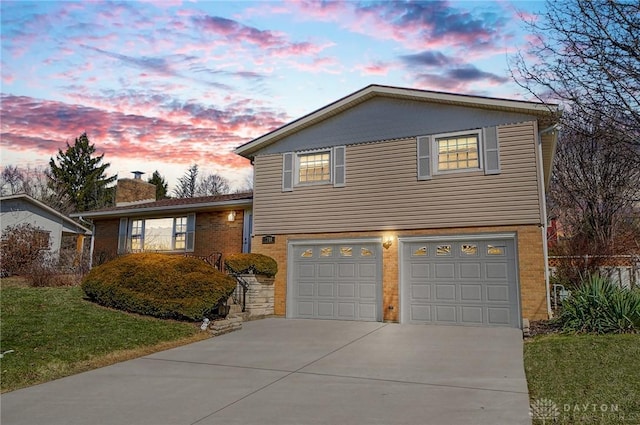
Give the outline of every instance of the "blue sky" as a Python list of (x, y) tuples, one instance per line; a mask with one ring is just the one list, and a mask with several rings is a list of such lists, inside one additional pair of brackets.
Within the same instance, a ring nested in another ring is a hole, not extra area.
[(189, 166), (196, 162), (204, 173), (218, 173), (230, 179), (236, 187), (243, 185), (251, 169), (249, 162), (231, 152), (237, 146), (370, 84), (378, 84), (518, 99), (530, 99), (509, 77), (508, 56), (526, 48), (527, 35), (523, 32), (519, 12), (533, 17), (545, 7), (543, 2), (320, 2), (316, 1), (206, 2), (162, 0), (129, 2), (1, 2), (1, 165), (46, 166), (50, 157), (84, 131), (111, 165), (107, 172), (130, 178), (130, 171), (161, 172), (172, 187)]

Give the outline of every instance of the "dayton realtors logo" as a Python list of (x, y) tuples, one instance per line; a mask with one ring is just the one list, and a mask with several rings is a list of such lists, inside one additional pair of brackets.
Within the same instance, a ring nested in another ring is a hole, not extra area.
[(554, 421), (560, 414), (560, 410), (556, 404), (552, 400), (546, 399), (538, 399), (533, 402), (530, 406), (530, 412), (532, 419), (536, 419), (541, 420), (543, 424), (546, 424), (546, 421)]
[(535, 424), (543, 424), (559, 422), (564, 423), (573, 423), (578, 419), (581, 421), (595, 416), (615, 418), (620, 421), (631, 420), (619, 412), (619, 408), (617, 404), (597, 404), (593, 403), (567, 404), (558, 405), (553, 401), (549, 399), (536, 399), (530, 406), (530, 415)]

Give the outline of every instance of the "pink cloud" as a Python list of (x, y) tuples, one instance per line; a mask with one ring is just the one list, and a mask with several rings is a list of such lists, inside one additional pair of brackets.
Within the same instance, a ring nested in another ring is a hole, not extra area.
[[(149, 161), (165, 161), (188, 164), (196, 162), (218, 163), (242, 167), (247, 165), (245, 160), (232, 153), (233, 149), (250, 138), (281, 126), (287, 117), (266, 109), (252, 109), (249, 104), (245, 109), (216, 110), (195, 104), (183, 104), (170, 112), (165, 111), (153, 116), (105, 110), (94, 107), (75, 105), (20, 96), (2, 95), (3, 115), (0, 145), (8, 152), (33, 152), (37, 155), (46, 158), (56, 154), (57, 150), (64, 147), (64, 142), (69, 141), (86, 131), (98, 150), (105, 153), (107, 161), (117, 158), (144, 158)], [(140, 109), (152, 110), (152, 105), (169, 108), (157, 100), (151, 99), (140, 105)], [(239, 136), (245, 132), (252, 136)]]

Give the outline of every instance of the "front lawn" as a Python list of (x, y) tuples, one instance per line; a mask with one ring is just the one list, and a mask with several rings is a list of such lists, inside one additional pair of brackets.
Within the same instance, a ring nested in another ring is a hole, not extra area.
[(83, 291), (78, 287), (46, 288), (30, 288), (9, 279), (2, 279), (0, 297), (0, 352), (13, 351), (5, 354), (0, 361), (1, 379), (1, 391), (5, 392), (122, 361), (209, 337), (209, 332), (203, 332), (194, 324), (142, 317), (100, 307), (83, 299)]
[(540, 335), (524, 343), (524, 360), (532, 407), (533, 424), (640, 424), (640, 334), (624, 334), (622, 335)]

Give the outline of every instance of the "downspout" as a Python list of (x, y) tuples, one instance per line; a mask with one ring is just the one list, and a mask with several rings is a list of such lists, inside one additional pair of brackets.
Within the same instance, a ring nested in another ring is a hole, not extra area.
[(540, 165), (540, 174), (541, 178), (540, 185), (541, 189), (542, 215), (543, 222), (542, 231), (543, 252), (544, 262), (544, 270), (546, 293), (546, 297), (547, 309), (549, 318), (553, 318), (553, 312), (551, 307), (550, 290), (549, 258), (547, 236), (547, 226), (546, 193), (542, 149), (542, 135), (557, 130), (559, 124), (555, 124), (538, 132), (538, 143), (537, 150), (538, 162)]
[(89, 260), (89, 269), (93, 268), (92, 267), (93, 258), (94, 250), (94, 242), (95, 226), (93, 222), (91, 221), (86, 221), (82, 216), (78, 216), (79, 220), (91, 226), (91, 232)]

